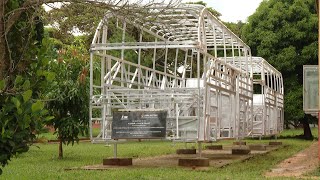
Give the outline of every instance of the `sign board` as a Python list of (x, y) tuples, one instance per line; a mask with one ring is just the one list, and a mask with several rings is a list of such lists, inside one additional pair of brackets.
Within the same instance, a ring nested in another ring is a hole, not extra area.
[(313, 115), (317, 114), (318, 110), (318, 66), (316, 65), (305, 65), (303, 68), (303, 108), (306, 114), (310, 114)]
[(161, 138), (165, 138), (166, 134), (166, 121), (167, 111), (143, 111), (139, 110), (137, 111), (119, 111), (113, 113), (112, 129), (111, 138), (114, 139), (140, 139)]

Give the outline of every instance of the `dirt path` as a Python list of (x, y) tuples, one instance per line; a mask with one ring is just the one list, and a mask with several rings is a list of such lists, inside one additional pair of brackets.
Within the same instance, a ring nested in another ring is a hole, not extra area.
[(295, 155), (283, 161), (279, 164), (273, 169), (265, 174), (266, 177), (275, 177), (279, 176), (292, 177), (301, 177), (306, 173), (310, 172), (314, 170), (318, 167), (318, 143), (316, 142), (309, 147)]

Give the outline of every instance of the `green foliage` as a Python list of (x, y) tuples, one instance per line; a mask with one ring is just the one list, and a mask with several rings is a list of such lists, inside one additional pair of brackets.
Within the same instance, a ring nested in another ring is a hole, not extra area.
[(285, 97), (285, 119), (287, 124), (297, 124), (298, 121), (303, 119), (304, 115), (302, 107), (302, 80), (303, 76), (302, 72), (304, 64), (317, 64), (317, 25), (318, 21), (315, 6), (315, 2), (312, 0), (270, 0), (268, 1), (263, 1), (254, 14), (249, 17), (248, 22), (243, 28), (242, 33), (244, 39), (251, 48), (253, 55), (262, 57), (266, 59), (283, 74), (284, 79)]
[(6, 39), (8, 50), (6, 58), (11, 61), (10, 63), (12, 67), (10, 67), (10, 71), (16, 73), (23, 73), (26, 69), (36, 58), (38, 48), (41, 43), (43, 32), (43, 24), (41, 19), (39, 18), (44, 11), (41, 7), (41, 5), (36, 5), (32, 8), (28, 9), (21, 8), (25, 2), (25, 0), (9, 0), (5, 5), (5, 13), (4, 17), (5, 22), (8, 21), (12, 21), (11, 16), (14, 16), (15, 12), (23, 11), (22, 12), (18, 19), (11, 28), (6, 35)]
[(51, 113), (54, 117), (48, 121), (48, 125), (54, 126), (58, 137), (65, 144), (73, 143), (78, 141), (78, 136), (87, 133), (89, 112), (89, 83), (87, 79), (88, 72), (87, 67), (89, 58), (87, 50), (82, 46), (84, 42), (75, 42), (73, 45), (65, 46), (64, 49), (60, 49), (56, 55), (56, 59), (50, 61), (48, 68), (50, 69), (50, 73), (46, 74), (46, 78), (53, 82), (46, 88), (46, 97), (48, 100), (47, 106)]
[[(40, 58), (40, 49), (43, 32), (43, 25), (39, 16), (43, 11), (40, 5), (36, 5), (31, 8), (21, 8), (25, 1), (23, 0), (9, 0), (4, 2), (4, 9), (5, 13), (0, 15), (5, 24), (14, 24), (8, 28), (5, 34), (1, 28), (1, 39), (5, 38), (5, 42), (0, 40), (2, 44), (5, 43), (4, 49), (0, 49), (4, 55), (1, 60), (1, 67), (2, 65), (0, 84), (0, 165), (3, 167), (8, 164), (11, 158), (17, 154), (28, 151), (30, 145), (35, 138), (35, 136), (42, 128), (48, 112), (44, 107), (39, 105), (44, 103), (39, 99), (40, 95), (39, 91), (46, 82), (41, 77), (36, 75), (33, 67), (37, 67), (43, 62)], [(0, 175), (2, 171), (0, 167)], [(13, 16), (18, 15), (17, 18)]]
[[(86, 47), (89, 49), (92, 38), (96, 28), (101, 20), (104, 16), (106, 12), (106, 8), (99, 6), (94, 6), (90, 4), (84, 2), (82, 3), (66, 3), (62, 5), (60, 9), (54, 9), (46, 13), (45, 17), (47, 21), (45, 22), (48, 24), (59, 24), (59, 27), (55, 29), (52, 33), (53, 37), (60, 40), (65, 44), (69, 45), (73, 43), (75, 37), (74, 37), (73, 33), (83, 33)], [(89, 36), (91, 38), (85, 38)]]
[[(211, 7), (208, 7), (208, 11), (213, 15), (219, 19), (219, 18), (221, 15), (222, 14)], [(198, 1), (196, 2), (186, 2), (189, 4), (197, 4), (205, 6), (207, 6), (207, 3), (206, 3), (202, 1)]]
[(242, 38), (241, 31), (243, 27), (243, 26), (246, 24), (241, 21), (236, 22), (238, 23), (228, 22), (224, 22), (225, 25), (236, 35), (241, 38)]
[[(48, 111), (44, 109), (43, 102), (32, 99), (33, 92), (30, 88), (30, 81), (22, 76), (16, 76), (14, 83), (14, 87), (9, 89), (9, 87), (5, 86), (5, 80), (1, 80), (0, 102), (1, 102), (0, 109), (0, 163), (3, 167), (7, 165), (12, 156), (20, 153), (28, 151), (30, 145), (35, 139), (35, 134), (42, 129), (43, 122), (47, 115)], [(1, 167), (0, 169), (0, 175), (2, 172)]]

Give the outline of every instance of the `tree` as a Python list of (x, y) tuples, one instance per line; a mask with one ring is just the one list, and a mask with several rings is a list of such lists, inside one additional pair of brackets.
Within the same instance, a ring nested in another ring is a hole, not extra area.
[[(48, 116), (48, 112), (45, 108), (45, 102), (39, 98), (43, 95), (41, 95), (41, 89), (46, 86), (51, 81), (49, 72), (43, 69), (42, 66), (46, 63), (44, 57), (42, 59), (43, 51), (39, 51), (37, 54), (41, 60), (33, 62), (27, 69), (23, 69), (29, 73), (21, 73), (20, 75), (16, 75), (12, 83), (7, 79), (0, 80), (0, 127), (1, 131), (0, 136), (0, 164), (3, 168), (14, 155), (28, 151), (29, 147), (35, 139), (37, 134), (43, 129), (43, 123), (53, 118), (52, 116)], [(42, 70), (42, 74), (36, 73)], [(0, 167), (0, 176), (2, 172)]]
[(304, 115), (302, 107), (302, 80), (303, 76), (302, 71), (302, 66), (305, 64), (317, 64), (317, 24), (318, 22), (315, 8), (315, 4), (313, 0), (270, 0), (268, 1), (263, 1), (254, 14), (249, 17), (248, 22), (244, 27), (242, 33), (244, 39), (251, 48), (252, 54), (263, 57), (269, 61), (272, 65), (282, 72), (284, 78), (285, 96), (285, 123), (294, 125), (298, 122), (304, 125), (305, 138), (312, 138), (312, 136), (308, 122), (308, 118)]
[[(37, 56), (40, 56), (39, 49), (43, 27), (40, 18), (34, 15), (35, 10), (31, 9), (20, 14), (20, 18), (16, 20), (16, 24), (9, 23), (5, 23), (7, 19), (14, 18), (19, 12), (5, 16), (3, 14), (10, 12), (16, 8), (19, 3), (18, 1), (6, 1), (0, 1), (0, 75), (0, 127), (1, 131), (0, 136), (0, 165), (3, 167), (7, 165), (12, 156), (27, 151), (35, 138), (35, 134), (41, 130), (43, 121), (52, 118), (47, 116), (47, 112), (44, 107), (44, 102), (39, 99), (39, 89), (41, 85), (46, 83), (44, 76), (37, 76), (32, 69), (42, 63), (42, 61), (37, 61)], [(33, 23), (28, 23), (31, 18)], [(0, 167), (0, 174), (3, 172)], [(8, 31), (5, 27), (11, 29)]]
[(83, 42), (79, 40), (70, 45), (65, 45), (56, 52), (52, 52), (55, 54), (48, 65), (50, 72), (54, 73), (54, 79), (50, 86), (47, 86), (46, 91), (46, 97), (48, 100), (47, 107), (52, 115), (54, 116), (47, 124), (53, 126), (59, 140), (59, 159), (63, 158), (63, 152), (62, 145), (65, 144), (67, 145), (71, 143), (72, 145), (79, 140), (79, 135), (84, 135), (88, 132), (89, 114), (89, 91), (88, 72), (89, 58), (88, 51), (83, 48)]
[[(219, 19), (221, 15), (222, 14), (211, 7), (209, 7), (207, 8), (210, 13)], [(202, 1), (198, 1), (196, 2), (189, 2), (186, 4), (197, 4), (205, 6), (207, 6), (207, 3), (206, 3)]]
[[(135, 16), (135, 12), (144, 9), (148, 9), (152, 6), (156, 4), (160, 4), (166, 2), (167, 5), (162, 7), (164, 9), (169, 8), (179, 2), (178, 0), (171, 0), (167, 1), (161, 0), (151, 0), (144, 4), (141, 4), (142, 2), (138, 0), (128, 1), (130, 0), (106, 0), (102, 1), (96, 0), (85, 0), (81, 1), (77, 0), (1, 0), (0, 3), (0, 79), (3, 79), (9, 75), (18, 64), (24, 62), (24, 58), (16, 59), (12, 56), (12, 52), (20, 49), (13, 46), (15, 45), (28, 47), (26, 43), (32, 35), (27, 33), (22, 38), (21, 35), (14, 34), (15, 32), (19, 32), (27, 27), (32, 26), (37, 23), (37, 21), (42, 15), (43, 10), (42, 5), (46, 3), (63, 2), (82, 4), (86, 6), (98, 7), (102, 9), (108, 10), (112, 12), (117, 12), (126, 16), (126, 17)], [(22, 53), (17, 53), (23, 58), (27, 49), (26, 47)], [(16, 42), (15, 40), (25, 40), (22, 44)], [(161, 14), (161, 10), (156, 13), (157, 14)]]
[(91, 42), (97, 26), (106, 12), (106, 9), (102, 7), (89, 6), (85, 4), (73, 3), (64, 4), (58, 9), (53, 9), (47, 12), (45, 16), (46, 22), (47, 24), (51, 24), (56, 30), (55, 37), (60, 40), (65, 44), (71, 44), (73, 40), (74, 33), (82, 33), (87, 39), (88, 49), (89, 49)]
[(241, 31), (243, 27), (245, 24), (244, 22), (240, 21), (236, 22), (238, 23), (228, 22), (224, 22), (225, 25), (236, 35), (241, 38), (242, 38), (242, 36)]

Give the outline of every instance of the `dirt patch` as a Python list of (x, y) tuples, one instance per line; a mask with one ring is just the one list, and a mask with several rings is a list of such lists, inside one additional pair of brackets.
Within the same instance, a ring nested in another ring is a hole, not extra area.
[(318, 167), (318, 143), (316, 142), (311, 145), (311, 146), (291, 157), (283, 161), (270, 171), (265, 174), (266, 177), (281, 177), (279, 176), (288, 177), (302, 177), (304, 173), (305, 174), (314, 170)]

